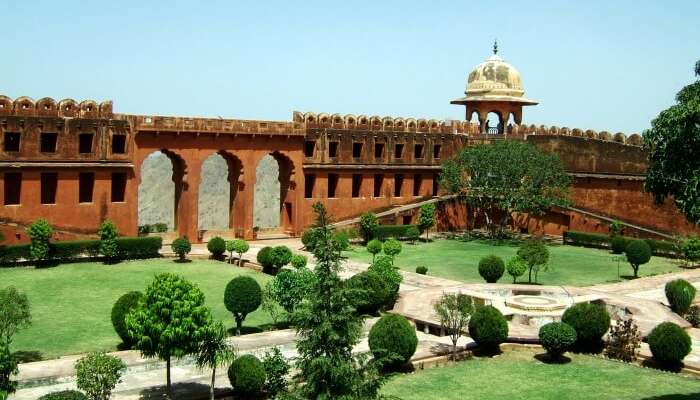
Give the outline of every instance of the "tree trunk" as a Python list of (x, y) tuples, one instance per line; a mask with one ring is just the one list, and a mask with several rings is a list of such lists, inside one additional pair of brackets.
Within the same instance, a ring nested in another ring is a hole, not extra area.
[(171, 373), (170, 369), (171, 359), (169, 355), (168, 355), (166, 359), (166, 390), (168, 399), (173, 399), (172, 387), (171, 380)]
[(453, 342), (453, 361), (457, 362), (457, 342), (455, 339)]
[(637, 278), (638, 276), (638, 270), (639, 266), (637, 265), (632, 265), (634, 273), (634, 278)]
[(216, 366), (214, 365), (212, 369), (212, 373), (210, 389), (210, 400), (214, 400), (215, 396), (215, 382)]
[(242, 253), (239, 254), (239, 259), (238, 266), (241, 267), (242, 267)]
[(236, 317), (236, 336), (240, 336), (241, 334), (242, 322), (242, 318)]
[(529, 270), (528, 283), (532, 283), (532, 271), (533, 267), (531, 266), (530, 265)]

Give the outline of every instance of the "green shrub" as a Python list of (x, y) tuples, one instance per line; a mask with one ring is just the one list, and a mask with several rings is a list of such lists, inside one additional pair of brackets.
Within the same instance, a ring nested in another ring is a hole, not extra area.
[(131, 260), (138, 259), (156, 258), (160, 257), (159, 251), (162, 246), (162, 237), (123, 237), (116, 239), (119, 257), (121, 259)]
[(290, 370), (290, 365), (277, 346), (271, 349), (266, 351), (262, 361), (266, 376), (266, 381), (265, 386), (267, 394), (272, 398), (276, 398), (277, 394), (286, 391), (287, 383), (286, 377)]
[(377, 230), (379, 223), (377, 218), (375, 214), (370, 212), (360, 215), (360, 232), (363, 238), (364, 243), (368, 243), (372, 239), (376, 238)]
[(137, 229), (139, 237), (140, 236), (144, 236), (151, 232), (151, 230), (150, 225), (146, 225), (139, 225)]
[(264, 365), (254, 355), (246, 354), (235, 359), (228, 369), (228, 376), (234, 392), (243, 398), (259, 396), (262, 392), (266, 381), (266, 375)]
[(683, 243), (682, 250), (684, 256), (687, 261), (692, 264), (696, 262), (700, 261), (700, 239), (696, 236), (691, 236)]
[(158, 233), (164, 233), (168, 231), (168, 225), (165, 223), (156, 223), (152, 225), (152, 232), (154, 231)]
[(381, 240), (391, 239), (389, 238), (399, 239), (410, 238), (409, 231), (414, 228), (417, 228), (416, 225), (378, 225), (375, 231), (376, 232), (375, 237)]
[(524, 259), (518, 256), (516, 256), (508, 259), (506, 266), (507, 273), (513, 278), (513, 283), (516, 283), (517, 278), (523, 275), (527, 270), (528, 266)]
[(30, 244), (21, 244), (17, 245), (0, 246), (0, 264), (12, 264), (22, 259), (27, 260), (31, 259), (30, 250)]
[[(4, 337), (0, 341), (0, 399), (5, 400), (8, 394), (15, 393), (18, 385), (17, 381), (12, 380), (13, 375), (19, 374), (18, 367), (18, 359), (11, 353), (9, 345), (9, 339)], [(2, 335), (5, 336), (6, 332)]]
[(566, 244), (577, 245), (581, 246), (603, 248), (609, 248), (610, 237), (606, 235), (583, 232), (573, 231), (565, 231), (563, 235), (565, 245)]
[(109, 220), (107, 219), (102, 222), (98, 232), (100, 239), (99, 251), (109, 262), (118, 258), (118, 247), (117, 242), (118, 232), (116, 226)]
[(665, 286), (665, 295), (673, 311), (681, 316), (686, 314), (692, 304), (696, 294), (696, 289), (692, 284), (682, 279), (678, 279), (668, 282)]
[(76, 390), (63, 390), (65, 391), (60, 391), (47, 394), (42, 396), (37, 399), (39, 400), (90, 400), (87, 396), (81, 392)]
[(613, 254), (620, 254), (624, 253), (627, 246), (629, 242), (629, 239), (622, 236), (614, 236), (610, 239), (610, 243), (611, 249)]
[(639, 267), (649, 261), (651, 257), (651, 249), (647, 242), (640, 240), (632, 240), (627, 246), (625, 250), (625, 254), (628, 262), (630, 263), (633, 269), (634, 273), (634, 277), (638, 277)]
[(610, 358), (617, 359), (626, 362), (631, 362), (635, 360), (638, 348), (640, 347), (641, 337), (637, 326), (631, 318), (620, 320), (610, 328), (609, 339), (605, 349), (605, 355)]
[(49, 252), (50, 248), (49, 243), (50, 239), (53, 234), (53, 230), (47, 220), (43, 219), (38, 219), (27, 228), (27, 233), (31, 241), (29, 251), (30, 255), (33, 260), (42, 261), (49, 259)]
[(481, 347), (489, 351), (498, 349), (499, 345), (507, 339), (508, 333), (508, 325), (506, 319), (499, 310), (492, 306), (488, 305), (478, 307), (470, 319), (468, 327), (470, 337)]
[(224, 299), (224, 303), (228, 311), (232, 313), (236, 322), (237, 328), (237, 335), (240, 335), (242, 323), (248, 314), (254, 311), (261, 305), (262, 299), (262, 294), (261, 289), (256, 280), (249, 276), (238, 276), (230, 281), (225, 288)]
[(670, 322), (663, 322), (655, 327), (648, 336), (647, 340), (654, 359), (663, 364), (669, 366), (676, 366), (691, 352), (691, 339), (687, 332), (677, 325)]
[(232, 262), (233, 257), (233, 253), (237, 253), (239, 257), (239, 267), (243, 266), (242, 265), (242, 255), (250, 249), (249, 243), (242, 239), (234, 239), (236, 240), (226, 241), (226, 249), (230, 254), (230, 258), (229, 262)]
[(222, 259), (224, 254), (226, 251), (226, 242), (222, 237), (216, 236), (212, 238), (207, 242), (207, 249), (212, 255), (213, 259)]
[(306, 267), (307, 265), (307, 257), (303, 255), (299, 254), (294, 254), (291, 258), (290, 263), (294, 269), (298, 270)]
[(126, 368), (126, 364), (119, 358), (101, 353), (91, 353), (77, 361), (75, 366), (76, 374), (76, 384), (78, 388), (86, 393), (91, 399), (109, 399), (112, 391), (119, 381), (122, 374)]
[(610, 316), (604, 307), (590, 303), (578, 303), (567, 309), (562, 316), (561, 321), (571, 326), (576, 331), (577, 337), (576, 345), (582, 348), (594, 348), (600, 345), (602, 338), (607, 331), (610, 325)]
[(542, 345), (550, 356), (556, 359), (558, 358), (573, 346), (576, 341), (576, 332), (572, 327), (565, 323), (559, 322), (552, 322), (544, 325), (540, 328), (538, 335)]
[(399, 365), (408, 362), (416, 351), (418, 341), (416, 331), (412, 324), (404, 317), (396, 314), (389, 314), (382, 317), (374, 324), (369, 333), (368, 340), (369, 347), (375, 359), (383, 360), (388, 365)]
[(532, 282), (532, 272), (535, 272), (535, 282), (537, 282), (539, 269), (545, 269), (549, 259), (549, 251), (546, 245), (542, 240), (536, 239), (532, 239), (526, 241), (521, 244), (517, 252), (517, 256), (521, 258), (527, 263), (529, 271), (528, 274), (528, 282)]
[(388, 292), (388, 296), (384, 303), (384, 307), (388, 309), (392, 308), (397, 298), (399, 289), (403, 278), (397, 267), (394, 266), (390, 257), (382, 254), (381, 256), (377, 257), (374, 263), (369, 266), (368, 271), (378, 274), (386, 285)]
[(505, 266), (503, 261), (500, 257), (493, 255), (489, 255), (481, 259), (478, 265), (478, 271), (481, 277), (488, 283), (495, 283), (502, 277), (505, 270)]
[(368, 252), (373, 255), (373, 263), (375, 259), (377, 254), (379, 254), (382, 250), (383, 245), (381, 241), (377, 239), (373, 239), (368, 242), (366, 247)]
[(270, 256), (270, 260), (272, 264), (272, 268), (267, 270), (262, 271), (268, 273), (275, 275), (281, 268), (290, 263), (293, 254), (290, 248), (286, 246), (275, 246), (271, 251)]
[(611, 236), (618, 236), (622, 235), (624, 228), (622, 222), (618, 220), (615, 220), (610, 223), (609, 228), (609, 229)]
[(316, 243), (318, 234), (315, 229), (311, 228), (303, 232), (301, 239), (302, 243), (307, 251), (312, 252), (315, 248)]
[(349, 249), (350, 247), (350, 240), (348, 235), (347, 232), (343, 231), (338, 231), (333, 234), (333, 238), (337, 244), (338, 244), (341, 251), (345, 251)]
[(426, 275), (428, 271), (428, 268), (425, 266), (417, 266), (415, 272), (419, 274)]
[(420, 236), (420, 232), (418, 228), (414, 226), (411, 226), (406, 230), (405, 235), (406, 233), (406, 238), (412, 242), (412, 243), (419, 239)]
[(121, 296), (114, 304), (111, 311), (111, 320), (115, 331), (126, 346), (130, 348), (136, 341), (129, 335), (126, 324), (126, 317), (128, 313), (138, 305), (139, 301), (143, 299), (143, 293), (136, 291), (131, 291)]
[(301, 268), (297, 270), (282, 270), (270, 281), (269, 286), (270, 293), (274, 300), (289, 313), (293, 312), (294, 308), (299, 304), (312, 288), (315, 281), (315, 276), (313, 272), (306, 268)]
[(67, 261), (76, 259), (83, 255), (86, 255), (90, 257), (95, 257), (99, 255), (102, 243), (98, 240), (76, 240), (74, 241), (61, 241), (50, 243), (49, 247), (50, 249), (50, 259)]
[(654, 255), (668, 257), (678, 257), (683, 255), (682, 246), (679, 246), (679, 243), (671, 241), (658, 240), (650, 239), (643, 239), (649, 246), (651, 250), (651, 254)]
[(186, 237), (182, 237), (174, 240), (171, 245), (173, 252), (177, 254), (179, 258), (179, 260), (183, 261), (186, 259), (186, 255), (191, 251), (191, 244)]
[(384, 253), (393, 259), (396, 256), (402, 251), (402, 247), (401, 243), (397, 240), (393, 239), (389, 239), (383, 243), (383, 249)]
[(272, 255), (273, 247), (269, 246), (264, 246), (257, 254), (256, 259), (258, 263), (262, 266), (263, 271), (270, 271), (274, 265)]
[(371, 271), (365, 271), (354, 275), (346, 281), (346, 287), (352, 291), (353, 304), (359, 314), (364, 315), (366, 314), (375, 315), (386, 302), (390, 295), (388, 284), (379, 273)]

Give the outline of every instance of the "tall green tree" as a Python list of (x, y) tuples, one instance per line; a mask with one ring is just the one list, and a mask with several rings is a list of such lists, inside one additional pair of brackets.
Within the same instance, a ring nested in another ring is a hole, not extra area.
[(557, 155), (544, 153), (531, 144), (513, 140), (503, 140), (492, 143), (465, 148), (455, 158), (444, 162), (440, 180), (441, 185), (447, 192), (461, 195), (471, 206), (483, 212), (491, 237), (500, 237), (514, 212), (540, 214), (554, 206), (563, 206), (568, 204), (570, 179)]
[(129, 332), (136, 342), (136, 346), (145, 357), (157, 357), (166, 361), (167, 395), (172, 399), (172, 391), (170, 367), (172, 358), (178, 359), (190, 354), (196, 354), (199, 350), (200, 344), (207, 334), (212, 318), (209, 310), (205, 305), (204, 295), (198, 287), (181, 277), (171, 273), (156, 274), (154, 281), (148, 286), (143, 299), (139, 306), (127, 315), (126, 321)]
[(436, 221), (436, 208), (434, 203), (429, 203), (421, 206), (417, 224), (420, 229), (425, 232), (426, 236), (426, 240), (429, 240), (429, 230), (435, 225)]
[[(644, 145), (648, 155), (649, 165), (645, 182), (645, 189), (653, 194), (658, 202), (663, 202), (666, 197), (671, 197), (680, 211), (694, 224), (700, 224), (700, 156), (700, 87), (700, 79), (684, 87), (676, 96), (677, 103), (662, 112), (651, 122), (651, 128), (643, 133)], [(700, 77), (700, 60), (695, 66), (695, 75)]]
[(229, 365), (234, 359), (235, 355), (233, 347), (226, 342), (226, 330), (222, 322), (216, 321), (207, 326), (205, 333), (195, 357), (195, 363), (200, 369), (209, 368), (212, 370), (210, 389), (210, 400), (214, 400), (215, 396), (215, 380), (217, 367)]
[(330, 218), (324, 206), (319, 202), (312, 206), (316, 214), (317, 243), (313, 251), (316, 261), (316, 267), (314, 271), (316, 278), (307, 298), (296, 307), (292, 317), (297, 327), (298, 340), (297, 347), (299, 355), (296, 365), (298, 372), (297, 378), (302, 382), (294, 395), (306, 399), (369, 399), (376, 398), (383, 379), (379, 377), (377, 365), (365, 362), (366, 359), (353, 356), (352, 349), (361, 339), (362, 318), (357, 315), (353, 306), (351, 290), (345, 288), (339, 276), (341, 255), (340, 245), (335, 241), (330, 226)]

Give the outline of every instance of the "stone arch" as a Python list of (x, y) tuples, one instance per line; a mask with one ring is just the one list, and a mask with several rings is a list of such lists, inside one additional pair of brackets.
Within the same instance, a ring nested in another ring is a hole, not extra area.
[(256, 165), (256, 179), (254, 189), (253, 220), (253, 226), (262, 229), (291, 228), (292, 222), (293, 196), (288, 195), (294, 188), (294, 165), (290, 158), (278, 151), (274, 151), (261, 158)]
[(142, 162), (140, 170), (140, 180), (138, 188), (138, 226), (162, 223), (166, 224), (169, 232), (178, 228), (178, 212), (180, 199), (184, 185), (186, 185), (186, 170), (184, 162), (179, 156), (165, 149), (161, 149), (150, 153)]
[(503, 116), (501, 112), (497, 110), (491, 110), (485, 114), (485, 118), (484, 123), (485, 125), (482, 129), (483, 132), (489, 134), (503, 134), (504, 130), (504, 121)]
[(227, 230), (234, 227), (234, 206), (240, 178), (242, 174), (242, 162), (236, 156), (224, 151), (220, 151), (209, 156), (202, 164), (200, 176), (200, 184), (198, 190), (198, 230)]

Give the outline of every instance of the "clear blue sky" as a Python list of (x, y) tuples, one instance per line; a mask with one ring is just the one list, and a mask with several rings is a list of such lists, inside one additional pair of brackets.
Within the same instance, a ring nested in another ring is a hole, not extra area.
[(463, 118), (463, 109), (448, 102), (462, 95), (468, 72), (489, 55), (494, 37), (499, 39), (501, 56), (521, 71), (527, 96), (542, 102), (525, 110), (523, 122), (633, 133), (645, 129), (660, 110), (670, 105), (677, 90), (694, 79), (691, 68), (700, 55), (700, 1), (597, 1), (575, 2), (547, 1), (365, 1), (279, 1), (101, 1), (3, 1), (2, 10), (3, 51), (0, 66), (0, 95), (17, 96), (113, 100), (116, 112), (146, 114), (209, 116), (256, 119), (289, 120), (293, 110), (434, 118)]

